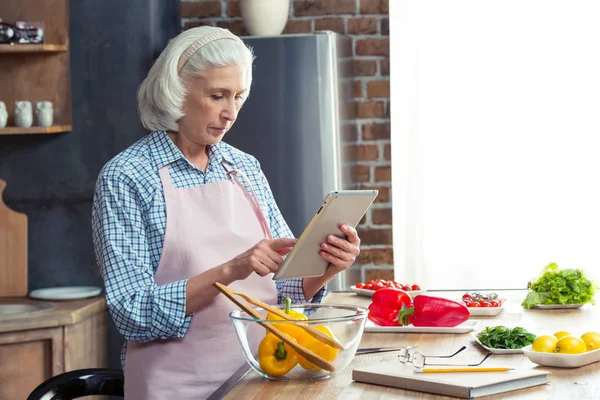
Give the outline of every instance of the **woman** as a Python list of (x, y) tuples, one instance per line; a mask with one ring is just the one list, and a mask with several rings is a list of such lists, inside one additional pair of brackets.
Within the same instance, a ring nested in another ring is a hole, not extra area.
[(258, 160), (220, 141), (235, 121), (251, 87), (253, 55), (240, 39), (227, 30), (211, 27), (199, 27), (184, 32), (171, 41), (157, 60), (139, 89), (138, 98), (141, 121), (151, 133), (109, 161), (100, 173), (95, 192), (92, 219), (95, 253), (103, 276), (110, 313), (127, 342), (122, 354), (125, 374), (126, 399), (195, 399), (207, 397), (245, 362), (227, 314), (236, 307), (212, 286), (217, 281), (268, 303), (280, 303), (289, 296), (294, 303), (322, 301), (327, 281), (353, 264), (359, 252), (360, 241), (355, 229), (342, 224), (341, 229), (347, 240), (332, 236), (322, 246), (321, 256), (331, 264), (323, 276), (273, 282), (272, 275), (296, 241), (278, 209)]

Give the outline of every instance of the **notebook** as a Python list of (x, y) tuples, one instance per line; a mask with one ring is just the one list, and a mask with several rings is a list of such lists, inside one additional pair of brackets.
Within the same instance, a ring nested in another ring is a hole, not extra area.
[(412, 368), (402, 369), (398, 367), (395, 371), (391, 365), (380, 365), (354, 369), (352, 373), (353, 380), (360, 382), (417, 391), (461, 398), (470, 399), (541, 385), (547, 383), (549, 372), (528, 368), (521, 368), (506, 372), (474, 372), (462, 373), (458, 372), (446, 373), (431, 373), (427, 374), (415, 373)]

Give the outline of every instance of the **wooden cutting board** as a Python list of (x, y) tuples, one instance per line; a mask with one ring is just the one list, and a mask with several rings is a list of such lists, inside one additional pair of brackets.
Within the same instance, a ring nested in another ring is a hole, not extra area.
[(3, 193), (6, 183), (4, 180), (0, 179), (0, 297), (22, 297), (27, 295), (28, 291), (28, 278), (27, 274), (28, 268), (28, 248), (27, 217), (25, 214), (13, 211), (7, 207), (3, 200)]

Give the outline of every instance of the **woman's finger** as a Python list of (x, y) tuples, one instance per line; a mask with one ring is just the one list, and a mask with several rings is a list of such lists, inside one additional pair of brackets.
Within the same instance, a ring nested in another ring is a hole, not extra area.
[(350, 261), (354, 262), (356, 255), (351, 252), (344, 250), (346, 249), (341, 249), (335, 246), (333, 246), (327, 243), (323, 243), (321, 246), (322, 250), (323, 250), (338, 258), (342, 260)]
[(320, 256), (331, 264), (335, 267), (341, 270), (347, 269), (349, 266), (353, 264), (353, 262), (346, 260), (341, 259), (325, 251), (320, 251)]

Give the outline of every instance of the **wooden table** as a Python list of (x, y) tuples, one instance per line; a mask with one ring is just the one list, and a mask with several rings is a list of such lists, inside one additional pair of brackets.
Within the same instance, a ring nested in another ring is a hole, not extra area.
[[(355, 382), (351, 379), (352, 369), (380, 363), (397, 364), (397, 353), (380, 353), (376, 354), (356, 356), (350, 365), (329, 379), (316, 381), (278, 382), (264, 379), (252, 370), (223, 398), (228, 399), (284, 399), (288, 400), (301, 399), (342, 399), (346, 400), (361, 399), (373, 400), (398, 398), (407, 399), (452, 399), (447, 397)], [(563, 329), (579, 336), (586, 331), (600, 331), (600, 305), (596, 306), (587, 305), (579, 309), (569, 310), (531, 310), (523, 309), (520, 304), (527, 291), (521, 291), (496, 291), (503, 297), (507, 298), (504, 310), (496, 317), (471, 317), (480, 321), (477, 330), (496, 325), (520, 326), (538, 335), (550, 334)], [(487, 399), (558, 399), (562, 400), (573, 399), (600, 400), (600, 362), (574, 369), (540, 367), (530, 361), (522, 354), (515, 355), (492, 355), (486, 363), (493, 360), (512, 367), (540, 368), (551, 372), (548, 384), (487, 397)], [(424, 354), (451, 354), (463, 345), (468, 345), (468, 357), (474, 360), (480, 359), (486, 352), (474, 342), (469, 334), (430, 334), (364, 333), (360, 347), (400, 346), (417, 345)], [(368, 306), (370, 298), (358, 296), (353, 293), (331, 293), (326, 298), (325, 303), (350, 304)], [(429, 292), (429, 294), (442, 297), (457, 298), (465, 292)]]

